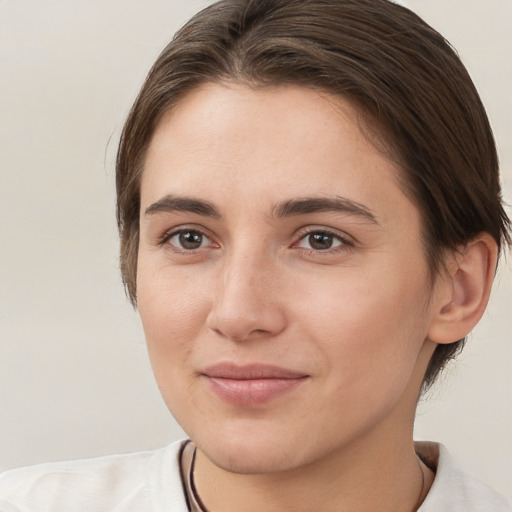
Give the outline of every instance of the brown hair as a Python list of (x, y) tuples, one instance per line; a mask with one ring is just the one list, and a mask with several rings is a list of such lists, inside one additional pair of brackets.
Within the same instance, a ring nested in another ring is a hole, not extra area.
[[(503, 241), (510, 242), (510, 222), (501, 203), (498, 162), (493, 135), (483, 106), (469, 75), (455, 52), (443, 37), (412, 12), (387, 0), (221, 0), (198, 13), (179, 31), (154, 64), (130, 112), (122, 134), (117, 160), (117, 217), (121, 240), (121, 270), (128, 295), (135, 306), (136, 300), (136, 274), (139, 228), (140, 182), (146, 150), (158, 120), (191, 90), (205, 82), (234, 81), (256, 87), (285, 84), (296, 84), (344, 96), (353, 102), (377, 130), (376, 136), (383, 138), (403, 170), (404, 187), (422, 214), (425, 254), (432, 277), (439, 272), (445, 249), (453, 250), (481, 232), (490, 232), (500, 248)], [(425, 377), (425, 386), (431, 385), (444, 365), (463, 347), (464, 339), (437, 347)]]

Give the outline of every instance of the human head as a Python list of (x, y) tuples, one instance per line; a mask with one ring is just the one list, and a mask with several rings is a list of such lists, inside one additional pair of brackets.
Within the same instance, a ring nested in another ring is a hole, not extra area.
[[(118, 221), (121, 235), (121, 267), (125, 284), (132, 303), (136, 303), (136, 275), (140, 205), (139, 188), (146, 150), (159, 120), (192, 90), (207, 82), (236, 82), (256, 88), (284, 84), (294, 84), (342, 96), (358, 108), (362, 127), (375, 144), (398, 162), (402, 171), (402, 185), (422, 215), (425, 256), (432, 277), (443, 271), (444, 254), (463, 246), (480, 232), (488, 232), (500, 247), (508, 239), (509, 222), (501, 204), (497, 154), (487, 116), (470, 77), (454, 51), (445, 39), (410, 11), (387, 0), (222, 0), (203, 10), (180, 30), (155, 63), (131, 111), (123, 131), (117, 162)], [(426, 385), (432, 383), (441, 369), (463, 344), (463, 340), (437, 347), (425, 378)]]

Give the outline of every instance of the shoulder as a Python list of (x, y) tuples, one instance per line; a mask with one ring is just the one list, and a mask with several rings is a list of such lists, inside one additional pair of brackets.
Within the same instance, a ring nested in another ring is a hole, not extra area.
[(81, 460), (44, 464), (11, 470), (0, 475), (0, 509), (4, 512), (90, 512), (129, 512), (173, 510), (186, 512), (179, 467), (179, 456), (182, 440), (159, 450), (120, 455), (115, 455)]
[(436, 473), (433, 485), (418, 512), (443, 512), (449, 510), (453, 512), (512, 512), (512, 501), (506, 498), (475, 478), (459, 470), (446, 448), (442, 444), (427, 442), (420, 442), (415, 444), (417, 453), (429, 466), (435, 468)]

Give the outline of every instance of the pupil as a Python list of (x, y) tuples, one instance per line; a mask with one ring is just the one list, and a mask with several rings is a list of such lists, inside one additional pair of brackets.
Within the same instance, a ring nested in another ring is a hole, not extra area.
[(327, 249), (331, 248), (333, 241), (332, 235), (319, 233), (309, 235), (309, 241), (312, 248), (320, 250), (323, 249)]
[(196, 249), (200, 247), (202, 243), (202, 236), (200, 233), (192, 231), (180, 233), (179, 238), (180, 243), (183, 248), (188, 249)]

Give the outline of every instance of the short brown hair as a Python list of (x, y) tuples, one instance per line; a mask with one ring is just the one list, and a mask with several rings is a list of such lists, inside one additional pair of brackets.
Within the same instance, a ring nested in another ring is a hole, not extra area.
[[(205, 82), (235, 81), (254, 87), (287, 84), (295, 84), (340, 95), (352, 101), (381, 138), (403, 169), (404, 189), (419, 209), (423, 220), (423, 236), (426, 258), (432, 277), (438, 272), (446, 249), (454, 250), (481, 232), (489, 232), (500, 247), (510, 240), (510, 222), (502, 206), (497, 153), (489, 122), (477, 92), (466, 70), (455, 52), (443, 37), (411, 11), (387, 0), (221, 0), (198, 13), (179, 31), (154, 64), (130, 112), (122, 134), (117, 160), (117, 217), (121, 240), (121, 271), (129, 298), (136, 305), (136, 272), (139, 230), (140, 184), (146, 150), (158, 121), (190, 91)], [(463, 346), (464, 339), (437, 347), (425, 377), (425, 385), (430, 385), (444, 366)]]

